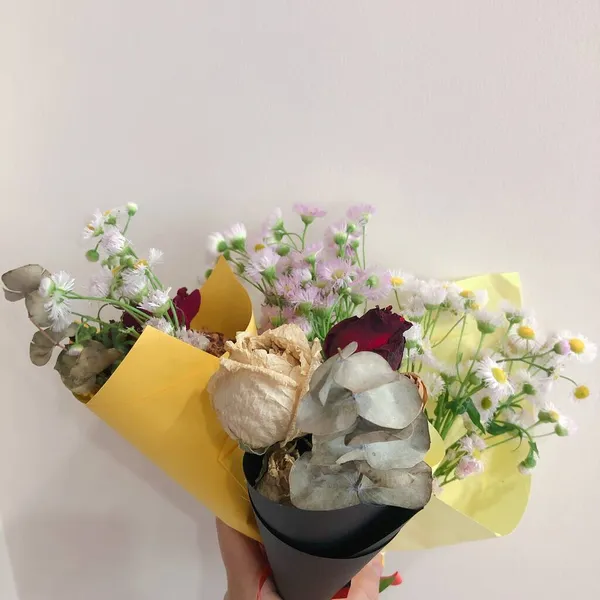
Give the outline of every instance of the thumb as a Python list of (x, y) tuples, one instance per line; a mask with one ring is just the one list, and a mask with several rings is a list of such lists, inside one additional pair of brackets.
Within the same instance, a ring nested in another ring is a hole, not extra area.
[(379, 596), (379, 584), (383, 569), (383, 557), (380, 553), (352, 579), (348, 600), (376, 600)]

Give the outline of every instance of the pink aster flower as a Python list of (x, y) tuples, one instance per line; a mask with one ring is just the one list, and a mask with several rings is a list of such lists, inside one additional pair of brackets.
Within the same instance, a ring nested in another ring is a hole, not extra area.
[(348, 219), (357, 223), (362, 226), (366, 225), (370, 219), (373, 214), (375, 214), (376, 210), (372, 205), (364, 204), (360, 204), (352, 207), (348, 209), (347, 214)]
[(313, 219), (323, 217), (327, 214), (326, 211), (320, 208), (303, 204), (295, 204), (293, 207), (294, 212), (300, 215), (303, 222), (307, 225), (311, 224), (315, 220)]
[(314, 305), (319, 293), (318, 287), (310, 286), (305, 288), (299, 288), (295, 291), (294, 295), (290, 297), (288, 301), (295, 306), (300, 306), (301, 304)]
[(375, 301), (383, 300), (390, 294), (392, 289), (391, 280), (391, 276), (389, 271), (377, 268), (368, 268), (359, 275), (356, 282), (357, 292), (365, 296), (368, 300)]
[(250, 278), (257, 282), (260, 281), (263, 276), (269, 279), (275, 278), (275, 268), (281, 257), (270, 247), (267, 247), (256, 252), (251, 253), (250, 257), (250, 261), (246, 267), (246, 272)]
[(349, 239), (348, 224), (346, 221), (341, 221), (330, 226), (327, 230), (327, 237), (328, 245), (333, 248), (341, 247), (345, 247)]
[(459, 479), (463, 479), (472, 475), (481, 474), (484, 470), (484, 465), (482, 461), (475, 458), (471, 456), (465, 456), (460, 460), (456, 469), (456, 477)]
[(306, 317), (300, 316), (296, 316), (291, 320), (292, 324), (298, 325), (307, 336), (312, 332), (312, 327), (309, 321)]
[(342, 259), (334, 259), (330, 261), (319, 263), (317, 267), (317, 273), (320, 278), (328, 283), (334, 290), (338, 290), (343, 287), (349, 286), (352, 282), (354, 273), (354, 268), (350, 263)]
[(300, 281), (298, 272), (292, 272), (292, 274), (279, 277), (275, 283), (274, 287), (277, 294), (278, 295), (289, 301), (291, 299), (295, 297), (300, 289)]

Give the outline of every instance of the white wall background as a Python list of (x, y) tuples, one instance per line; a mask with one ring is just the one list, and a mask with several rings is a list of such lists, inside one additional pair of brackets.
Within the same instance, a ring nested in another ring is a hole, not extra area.
[[(521, 270), (527, 299), (548, 326), (574, 328), (600, 340), (600, 237), (600, 4), (597, 0), (347, 1), (0, 0), (0, 271), (37, 260), (52, 269), (64, 268), (82, 279), (88, 272), (79, 240), (79, 230), (92, 210), (134, 200), (142, 206), (132, 234), (139, 247), (156, 246), (166, 251), (168, 284), (192, 284), (204, 267), (205, 234), (239, 219), (254, 227), (272, 207), (300, 201), (325, 203), (334, 213), (353, 201), (370, 201), (380, 208), (371, 230), (372, 259), (433, 276), (460, 276), (495, 270)], [(212, 599), (221, 597), (224, 581), (210, 515), (66, 393), (50, 368), (37, 370), (28, 364), (29, 327), (19, 307), (0, 302), (1, 343), (0, 490), (0, 593), (3, 600), (117, 600)], [(576, 437), (544, 444), (530, 506), (519, 530), (508, 538), (449, 549), (389, 556), (388, 565), (400, 569), (407, 582), (389, 598), (496, 599), (542, 597), (553, 600), (575, 593), (583, 600), (600, 597), (597, 544), (600, 536), (599, 403), (569, 407), (581, 426)], [(587, 380), (600, 386), (597, 366)]]

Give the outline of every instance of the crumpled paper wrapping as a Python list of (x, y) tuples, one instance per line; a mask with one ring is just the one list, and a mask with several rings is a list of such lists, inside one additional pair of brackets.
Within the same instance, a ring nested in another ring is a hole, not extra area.
[(245, 332), (238, 334), (236, 342), (228, 342), (226, 346), (229, 356), (221, 359), (221, 367), (213, 376), (208, 385), (215, 410), (223, 427), (231, 437), (256, 450), (266, 448), (282, 440), (288, 441), (300, 434), (295, 426), (297, 410), (301, 398), (307, 393), (311, 377), (321, 362), (321, 345), (317, 339), (311, 345), (299, 326), (287, 324), (253, 337)]
[[(219, 359), (148, 327), (112, 377), (86, 406), (112, 427), (228, 525), (255, 539), (260, 538), (249, 501), (242, 465), (243, 453), (220, 425), (206, 387), (209, 380), (219, 367)], [(516, 527), (525, 510), (529, 494), (530, 478), (521, 476), (516, 467), (523, 457), (522, 451), (513, 452), (513, 444), (509, 443), (487, 451), (485, 473), (447, 486), (441, 498), (433, 498), (426, 508), (407, 524), (390, 545), (388, 549), (421, 549), (506, 535)], [(202, 306), (191, 326), (222, 332), (232, 339), (238, 331), (256, 332), (250, 298), (225, 261), (221, 260), (202, 289)], [(502, 297), (520, 305), (520, 282), (517, 274), (482, 276), (458, 282), (463, 288), (488, 289), (492, 308)], [(432, 446), (426, 460), (433, 468), (443, 459), (444, 447), (441, 439), (431, 427)], [(478, 340), (476, 331), (467, 331), (462, 348), (474, 347)], [(457, 430), (449, 439), (453, 440), (461, 433)]]

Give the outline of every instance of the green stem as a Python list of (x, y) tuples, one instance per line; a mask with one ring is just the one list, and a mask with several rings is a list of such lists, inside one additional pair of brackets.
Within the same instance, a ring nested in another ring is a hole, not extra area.
[(466, 315), (463, 315), (448, 331), (441, 339), (432, 346), (432, 349), (436, 347), (445, 341), (451, 333), (461, 322), (461, 321), (466, 320)]
[(560, 378), (568, 381), (573, 384), (573, 385), (577, 387), (578, 385), (578, 383), (576, 381), (569, 377), (562, 375), (560, 375)]
[[(493, 444), (489, 445), (484, 449), (481, 451), (483, 452), (492, 448), (506, 443), (519, 437), (518, 435), (514, 435), (514, 436), (507, 438)], [(487, 439), (493, 439), (494, 436), (490, 437), (485, 440), (487, 443)]]
[(542, 438), (555, 435), (557, 434), (553, 431), (548, 433), (532, 436), (536, 439)]
[(457, 397), (462, 398), (462, 393), (466, 384), (468, 380), (474, 365), (477, 360), (483, 344), (484, 339), (486, 334), (481, 332), (479, 343), (476, 352), (463, 381), (462, 382), (458, 392)]
[(302, 246), (301, 249), (304, 250), (305, 246), (305, 238), (309, 225), (308, 223), (305, 223), (304, 229), (301, 238), (301, 242)]
[(362, 268), (365, 269), (366, 267), (366, 228), (363, 224), (362, 229), (362, 263), (363, 261)]
[(394, 293), (396, 300), (398, 308), (398, 311), (401, 312), (402, 310), (401, 304), (399, 296), (398, 291), (397, 289), (394, 289)]

